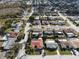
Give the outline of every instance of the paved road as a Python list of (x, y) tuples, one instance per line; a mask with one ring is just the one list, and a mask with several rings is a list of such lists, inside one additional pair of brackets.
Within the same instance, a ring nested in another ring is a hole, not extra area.
[[(22, 40), (18, 43), (22, 44), (22, 49), (20, 49), (18, 54), (16, 58), (14, 59), (20, 59), (24, 54), (25, 56), (25, 44), (23, 43), (27, 42), (28, 38), (28, 30), (30, 29), (29, 25), (31, 24), (27, 23), (26, 22), (25, 31), (24, 30), (25, 35), (24, 40)], [(26, 13), (28, 12), (25, 11), (22, 19), (23, 19), (27, 21), (29, 18), (33, 13), (33, 8), (31, 13), (29, 13), (28, 18), (26, 18), (27, 14)]]
[(4, 57), (4, 52), (0, 52), (0, 59), (6, 59), (6, 57)]
[(69, 55), (55, 55), (51, 56), (53, 55), (48, 55), (44, 57), (43, 57), (40, 55), (33, 55), (35, 56), (31, 55), (32, 56), (28, 55), (26, 56), (24, 56), (20, 59), (79, 59), (79, 56), (77, 56), (71, 55), (73, 56)]
[(60, 17), (61, 17), (69, 23), (71, 27), (72, 28), (78, 32), (79, 32), (79, 28), (73, 24), (70, 20), (59, 12), (58, 13)]

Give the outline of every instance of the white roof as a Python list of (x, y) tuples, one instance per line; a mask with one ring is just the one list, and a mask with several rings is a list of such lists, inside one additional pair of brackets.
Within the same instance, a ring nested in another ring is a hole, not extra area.
[(35, 19), (39, 19), (39, 16), (36, 16)]
[(7, 40), (6, 46), (5, 44), (4, 49), (10, 49), (13, 45), (15, 43), (14, 40), (9, 40), (8, 42)]
[(3, 40), (7, 40), (6, 34), (2, 39)]
[(58, 45), (55, 41), (51, 40), (48, 40), (44, 43), (46, 43), (46, 47), (49, 48), (57, 48), (58, 46)]
[(15, 42), (16, 38), (9, 38), (8, 40), (3, 43), (2, 47), (4, 47), (4, 49), (8, 49), (12, 47), (12, 46)]
[(33, 34), (40, 34), (37, 32), (33, 32)]
[(72, 33), (67, 33), (67, 35), (70, 37), (75, 35)]
[(7, 41), (3, 43), (2, 46), (3, 48), (7, 43), (9, 41)]
[(73, 35), (73, 33), (66, 33), (69, 35)]
[(45, 41), (45, 43), (55, 43), (55, 41), (53, 40), (49, 40)]
[(62, 40), (58, 40), (61, 41), (68, 41), (65, 39), (60, 39)]

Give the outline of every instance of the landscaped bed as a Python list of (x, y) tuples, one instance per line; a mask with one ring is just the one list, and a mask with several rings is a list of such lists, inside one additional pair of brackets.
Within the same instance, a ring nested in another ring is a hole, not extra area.
[(34, 49), (30, 48), (28, 49), (27, 47), (26, 52), (26, 54), (31, 55), (40, 55), (41, 53), (41, 51), (39, 51), (41, 50), (37, 51)]
[(71, 55), (70, 51), (69, 50), (61, 51), (62, 50), (59, 51), (61, 55)]

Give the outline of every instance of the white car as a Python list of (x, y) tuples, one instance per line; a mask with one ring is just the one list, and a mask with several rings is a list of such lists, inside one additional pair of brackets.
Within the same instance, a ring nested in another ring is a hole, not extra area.
[(73, 51), (75, 52), (77, 56), (79, 56), (79, 52), (76, 50)]

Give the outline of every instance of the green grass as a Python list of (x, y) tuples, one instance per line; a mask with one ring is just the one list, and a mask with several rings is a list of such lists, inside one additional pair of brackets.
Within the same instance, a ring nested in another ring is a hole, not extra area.
[(5, 30), (6, 33), (12, 31), (12, 28), (9, 28)]
[(29, 55), (40, 55), (39, 52), (34, 51)]
[(58, 53), (55, 51), (45, 50), (46, 54), (49, 55), (56, 55)]
[(27, 54), (32, 55), (40, 55), (39, 52), (38, 52), (33, 49), (32, 51), (28, 49), (27, 50)]
[(71, 54), (69, 50), (61, 51), (62, 50), (59, 51), (61, 55), (70, 55)]
[(8, 19), (0, 19), (0, 25), (4, 25), (6, 20)]
[[(47, 56), (48, 55), (56, 55), (57, 53), (58, 52), (54, 51), (45, 50)], [(30, 54), (32, 55), (39, 55), (39, 53), (34, 51), (32, 51), (34, 52)]]

